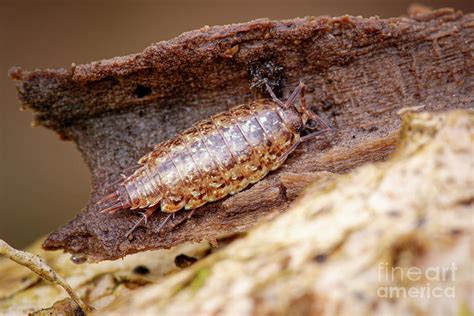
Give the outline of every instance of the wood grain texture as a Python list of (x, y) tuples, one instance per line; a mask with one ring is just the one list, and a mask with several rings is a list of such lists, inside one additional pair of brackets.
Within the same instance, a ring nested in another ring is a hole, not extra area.
[[(150, 249), (168, 248), (186, 241), (212, 240), (224, 233), (246, 230), (259, 219), (285, 210), (295, 194), (288, 196), (280, 176), (286, 172), (294, 174), (325, 171), (337, 173), (345, 172), (365, 162), (383, 160), (393, 151), (400, 119), (396, 112), (405, 106), (423, 106), (426, 111), (468, 107), (473, 105), (473, 67), (474, 15), (444, 9), (432, 12), (419, 12), (411, 17), (390, 19), (345, 17), (312, 17), (283, 21), (257, 20), (247, 23), (206, 28), (186, 33), (172, 40), (155, 44), (138, 54), (75, 66), (70, 69), (27, 71), (17, 68), (10, 70), (10, 76), (17, 82), (20, 101), (35, 112), (35, 122), (55, 130), (65, 138), (75, 141), (93, 175), (93, 188), (90, 203), (77, 217), (51, 234), (44, 244), (45, 249), (63, 249), (69, 252), (86, 255), (93, 261), (118, 258), (128, 254)], [(159, 234), (155, 233), (165, 214), (154, 216), (146, 227), (137, 229), (135, 240), (124, 239), (126, 233), (139, 217), (131, 212), (122, 212), (112, 216), (98, 213), (94, 204), (107, 184), (116, 180), (122, 170), (131, 166), (157, 143), (188, 127), (195, 122), (232, 106), (256, 99), (249, 86), (261, 77), (268, 77), (281, 96), (286, 97), (301, 79), (307, 86), (307, 101), (334, 129), (336, 133), (307, 142), (291, 155), (283, 167), (252, 187), (228, 199), (199, 208), (190, 220), (187, 212), (180, 212)]]

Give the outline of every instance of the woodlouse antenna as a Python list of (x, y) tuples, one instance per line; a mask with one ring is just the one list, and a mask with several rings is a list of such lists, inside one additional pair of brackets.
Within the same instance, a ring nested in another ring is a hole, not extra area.
[(277, 97), (271, 88), (268, 83), (268, 79), (266, 78), (265, 78), (258, 81), (252, 85), (251, 86), (250, 88), (252, 89), (256, 87), (260, 86), (264, 84), (269, 95), (271, 96), (272, 100), (284, 108), (286, 107), (284, 103)]
[(266, 78), (259, 80), (250, 86), (250, 89), (253, 89), (262, 85), (266, 83), (268, 83), (268, 79)]
[(304, 96), (305, 84), (300, 81), (299, 85), (295, 89), (285, 103), (285, 108), (289, 107), (289, 106), (295, 102), (297, 97), (300, 96), (301, 100), (304, 100)]

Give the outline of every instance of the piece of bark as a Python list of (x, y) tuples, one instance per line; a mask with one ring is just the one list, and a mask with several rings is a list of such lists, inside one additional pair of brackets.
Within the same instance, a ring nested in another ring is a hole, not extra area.
[[(345, 172), (364, 162), (384, 159), (393, 149), (393, 136), (399, 125), (397, 111), (403, 106), (424, 106), (427, 111), (471, 106), (474, 99), (472, 91), (473, 71), (472, 47), (474, 22), (473, 15), (442, 9), (408, 18), (366, 19), (346, 16), (338, 18), (323, 17), (276, 21), (262, 19), (242, 24), (212, 27), (186, 33), (172, 40), (155, 44), (138, 54), (74, 66), (70, 69), (27, 71), (16, 68), (9, 73), (17, 82), (20, 101), (35, 112), (35, 123), (54, 129), (64, 137), (75, 141), (92, 173), (93, 187), (90, 203), (81, 214), (49, 236), (43, 245), (47, 249), (59, 249), (86, 256), (91, 261), (120, 258), (128, 254), (149, 249), (166, 248), (188, 241), (212, 240), (224, 233), (246, 230), (259, 219), (286, 209), (290, 201), (279, 178), (282, 172)], [(268, 78), (275, 90), (286, 97), (301, 79), (307, 86), (307, 101), (336, 131), (304, 144), (288, 159), (281, 171), (274, 172), (256, 185), (226, 200), (201, 207), (187, 220), (188, 212), (182, 211), (159, 233), (155, 233), (165, 214), (153, 216), (146, 227), (137, 229), (132, 240), (125, 239), (125, 234), (140, 217), (135, 213), (124, 211), (112, 216), (98, 213), (94, 203), (104, 192), (104, 187), (119, 178), (122, 170), (131, 166), (154, 145), (203, 118), (237, 104), (254, 99), (248, 85), (263, 77)], [(369, 153), (362, 149), (375, 140), (384, 145)], [(248, 200), (260, 193), (267, 199)], [(330, 152), (336, 160), (326, 165)], [(352, 147), (357, 154), (346, 155)]]
[(280, 180), (282, 184), (286, 190), (285, 194), (289, 200), (293, 200), (298, 197), (301, 192), (310, 184), (317, 181), (323, 188), (325, 184), (332, 182), (330, 180), (334, 178), (336, 174), (330, 172), (324, 171), (319, 172), (309, 173), (294, 173), (288, 172), (280, 174)]

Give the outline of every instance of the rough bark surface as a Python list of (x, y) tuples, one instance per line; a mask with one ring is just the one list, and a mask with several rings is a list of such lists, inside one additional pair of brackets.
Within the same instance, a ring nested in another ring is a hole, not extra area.
[[(474, 312), (472, 297), (474, 290), (472, 255), (474, 248), (474, 226), (472, 221), (474, 209), (474, 179), (470, 171), (474, 170), (474, 111), (465, 110), (439, 114), (425, 113), (407, 115), (402, 130), (400, 145), (394, 156), (387, 162), (366, 165), (342, 176), (321, 173), (286, 213), (257, 227), (233, 242), (216, 250), (206, 243), (180, 245), (170, 250), (151, 251), (128, 256), (122, 260), (76, 265), (70, 261), (67, 254), (41, 250), (40, 242), (27, 249), (44, 257), (48, 263), (71, 284), (88, 304), (96, 307), (98, 315), (296, 315), (470, 315)], [(58, 287), (39, 280), (35, 274), (8, 261), (0, 261), (0, 314), (19, 315), (40, 310), (37, 315), (64, 314), (73, 316), (77, 308)], [(419, 291), (440, 288), (442, 297), (384, 295), (390, 286), (402, 291)], [(406, 278), (413, 268), (422, 271), (420, 279)], [(176, 267), (196, 260), (195, 264), (183, 269)], [(435, 273), (447, 268), (450, 273), (443, 275)], [(393, 270), (399, 272), (392, 278)]]
[[(258, 220), (285, 210), (297, 193), (298, 174), (302, 174), (300, 183), (306, 183), (309, 173), (322, 172), (343, 173), (364, 162), (382, 160), (393, 150), (399, 125), (398, 109), (407, 106), (422, 106), (428, 111), (467, 107), (474, 102), (473, 85), (473, 67), (474, 15), (444, 9), (432, 12), (422, 12), (407, 18), (390, 19), (345, 17), (333, 18), (325, 17), (275, 21), (262, 19), (242, 24), (212, 27), (186, 33), (172, 40), (155, 44), (138, 54), (74, 66), (70, 69), (26, 71), (16, 68), (9, 73), (17, 82), (20, 101), (36, 113), (35, 122), (55, 130), (66, 138), (76, 142), (93, 175), (93, 191), (89, 205), (78, 216), (49, 236), (43, 245), (47, 249), (60, 249), (85, 256), (92, 261), (117, 258), (139, 251), (169, 247), (188, 241), (212, 240), (224, 233), (246, 230)], [(98, 200), (107, 184), (117, 180), (121, 172), (132, 165), (156, 144), (195, 122), (212, 114), (255, 98), (249, 88), (250, 84), (263, 77), (268, 78), (277, 92), (285, 98), (301, 79), (308, 86), (307, 101), (334, 128), (335, 132), (302, 145), (289, 159), (281, 170), (273, 173), (254, 186), (228, 199), (199, 208), (191, 219), (186, 219), (189, 213), (182, 211), (157, 235), (156, 231), (165, 214), (154, 216), (146, 227), (137, 229), (132, 240), (123, 237), (140, 216), (130, 212), (120, 212), (113, 216), (98, 214), (94, 202)], [(290, 191), (285, 184), (292, 183)]]

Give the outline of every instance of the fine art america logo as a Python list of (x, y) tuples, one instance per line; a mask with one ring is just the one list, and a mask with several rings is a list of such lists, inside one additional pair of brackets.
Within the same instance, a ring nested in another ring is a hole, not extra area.
[(423, 269), (416, 267), (411, 267), (405, 268), (392, 266), (387, 263), (379, 263), (378, 280), (384, 283), (388, 286), (382, 286), (377, 289), (377, 296), (385, 298), (455, 298), (455, 290), (454, 283), (456, 276), (457, 266), (453, 263), (447, 266), (439, 267), (430, 267)]

